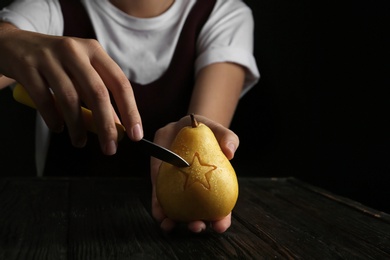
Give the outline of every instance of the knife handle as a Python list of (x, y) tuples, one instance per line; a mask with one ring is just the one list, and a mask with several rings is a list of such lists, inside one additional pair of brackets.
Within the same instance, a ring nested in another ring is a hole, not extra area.
[[(36, 109), (35, 103), (33, 101), (25, 89), (21, 84), (17, 83), (13, 91), (13, 95), (14, 99), (20, 103), (30, 107)], [(83, 119), (85, 123), (87, 130), (96, 134), (97, 134), (97, 129), (92, 116), (92, 111), (84, 107), (81, 107)], [(125, 128), (122, 124), (116, 123), (116, 126), (118, 134), (118, 141), (119, 141), (124, 138), (125, 132)]]

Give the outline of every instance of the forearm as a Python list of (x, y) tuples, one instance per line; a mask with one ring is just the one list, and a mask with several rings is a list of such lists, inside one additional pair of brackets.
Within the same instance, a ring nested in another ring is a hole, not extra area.
[(244, 82), (245, 76), (244, 68), (236, 64), (230, 63), (216, 63), (203, 68), (198, 74), (188, 112), (202, 115), (219, 123), (226, 127), (229, 127), (231, 122), (240, 97)]
[[(4, 76), (3, 74), (4, 72), (4, 67), (8, 65), (7, 64), (3, 64), (4, 60), (5, 59), (0, 59), (0, 89), (2, 89), (6, 87), (10, 84), (14, 82), (14, 80)], [(7, 37), (7, 33), (11, 30), (16, 29), (16, 27), (11, 24), (4, 22), (0, 21), (0, 44), (3, 43)], [(3, 54), (1, 54), (3, 47), (0, 45), (0, 57), (4, 57)]]
[(17, 27), (10, 23), (6, 22), (0, 20), (0, 37), (4, 34), (8, 32), (9, 30), (13, 30), (18, 28)]
[[(6, 34), (9, 30), (16, 29), (16, 27), (11, 24), (3, 22), (0, 21), (0, 42), (3, 42), (3, 37), (7, 37)], [(2, 75), (1, 67), (5, 65), (4, 64), (0, 64), (0, 90), (8, 86), (14, 82), (14, 80), (5, 76)], [(1, 49), (1, 45), (0, 47)]]

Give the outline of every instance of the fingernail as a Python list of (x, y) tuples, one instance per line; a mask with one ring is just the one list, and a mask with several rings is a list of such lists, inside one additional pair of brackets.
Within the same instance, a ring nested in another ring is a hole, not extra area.
[(206, 230), (206, 226), (205, 223), (200, 223), (202, 224), (196, 223), (190, 223), (188, 226), (188, 227), (192, 232), (196, 233), (200, 233)]
[(203, 228), (199, 228), (199, 229), (194, 230), (194, 233), (200, 233), (204, 231), (204, 229)]
[(132, 136), (135, 140), (139, 140), (143, 138), (143, 132), (141, 127), (140, 124), (136, 124), (132, 129)]
[(108, 155), (113, 155), (115, 154), (117, 150), (117, 146), (116, 142), (112, 141), (111, 141), (107, 143), (105, 149), (105, 154)]
[(204, 225), (201, 227), (200, 227), (198, 232), (196, 233), (200, 233), (205, 231), (206, 230), (206, 226)]
[(236, 146), (232, 143), (228, 143), (227, 146), (229, 149), (229, 151), (230, 149), (233, 154), (234, 154), (236, 150)]

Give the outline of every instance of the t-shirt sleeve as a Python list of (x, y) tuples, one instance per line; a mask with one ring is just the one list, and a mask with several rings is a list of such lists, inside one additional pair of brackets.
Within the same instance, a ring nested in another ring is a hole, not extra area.
[(242, 96), (259, 81), (260, 76), (253, 53), (254, 37), (254, 21), (251, 9), (241, 1), (237, 0), (219, 0), (217, 3), (207, 22), (200, 33), (197, 44), (198, 55), (195, 65), (197, 73), (204, 67), (213, 63), (222, 62), (231, 62), (236, 63), (242, 66), (246, 69), (246, 74), (244, 86), (241, 96)]
[(0, 20), (3, 21), (8, 22), (23, 30), (25, 30), (47, 34), (52, 35), (63, 35), (63, 19), (61, 9), (58, 0), (14, 0), (11, 4), (0, 11)]

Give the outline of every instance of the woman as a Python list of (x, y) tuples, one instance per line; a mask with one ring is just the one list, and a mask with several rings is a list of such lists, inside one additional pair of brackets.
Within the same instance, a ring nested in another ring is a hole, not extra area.
[[(39, 134), (47, 126), (51, 131), (66, 134), (52, 135), (48, 152), (42, 147), (44, 175), (81, 174), (94, 175), (114, 174), (131, 175), (150, 169), (153, 185), (160, 161), (152, 159), (149, 169), (149, 162), (131, 147), (133, 142), (122, 142), (118, 145), (115, 123), (120, 121), (125, 127), (130, 140), (138, 142), (143, 136), (167, 147), (179, 129), (186, 124), (186, 115), (190, 113), (198, 114), (197, 118), (212, 128), (226, 156), (231, 160), (239, 144), (238, 137), (228, 129), (240, 97), (256, 83), (259, 77), (253, 54), (253, 20), (249, 8), (240, 0), (168, 0), (78, 1), (18, 0), (0, 12), (0, 68), (0, 73), (24, 85), (37, 106), (45, 124), (38, 122)], [(91, 109), (98, 129), (98, 141), (87, 134), (83, 124), (80, 107), (81, 103)], [(165, 217), (153, 193), (153, 214), (164, 230), (171, 230), (175, 223)], [(215, 231), (224, 232), (230, 225), (230, 215), (212, 224)], [(200, 232), (206, 228), (206, 224), (200, 220), (188, 224), (191, 231)], [(98, 151), (98, 143), (103, 154), (115, 156), (102, 156)], [(6, 85), (4, 76), (0, 81), (0, 85)], [(74, 147), (85, 147), (81, 149), (71, 148), (70, 142)], [(64, 173), (58, 173), (59, 169), (64, 169)]]

